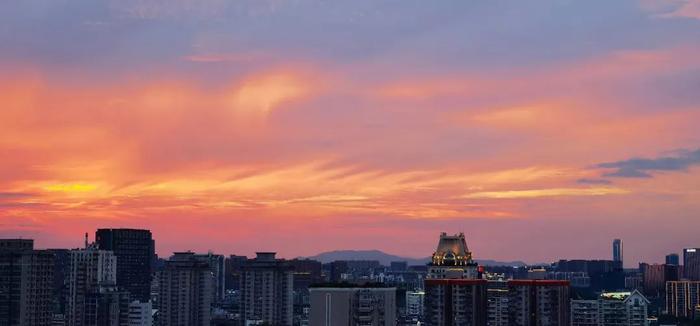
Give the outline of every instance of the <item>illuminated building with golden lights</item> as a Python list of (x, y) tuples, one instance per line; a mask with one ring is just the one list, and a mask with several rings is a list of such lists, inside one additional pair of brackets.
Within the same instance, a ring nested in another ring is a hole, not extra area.
[(432, 261), (429, 267), (428, 278), (435, 279), (474, 279), (478, 278), (478, 265), (472, 259), (472, 254), (469, 250), (463, 233), (455, 235), (448, 235), (444, 232), (441, 233), (439, 242), (436, 250), (432, 256)]

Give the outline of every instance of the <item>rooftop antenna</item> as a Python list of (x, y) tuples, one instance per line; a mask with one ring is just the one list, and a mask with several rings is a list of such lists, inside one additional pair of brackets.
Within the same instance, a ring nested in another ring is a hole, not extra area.
[(86, 231), (85, 235), (85, 239), (84, 243), (86, 250), (88, 247), (88, 234)]

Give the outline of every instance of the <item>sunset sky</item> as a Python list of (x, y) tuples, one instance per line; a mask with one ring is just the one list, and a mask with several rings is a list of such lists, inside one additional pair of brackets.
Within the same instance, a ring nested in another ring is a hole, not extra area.
[(427, 257), (434, 250), (439, 232), (465, 233), (475, 258), (544, 262), (562, 258), (610, 258), (612, 238), (624, 239), (626, 265), (663, 261), (663, 256), (700, 243), (700, 0), (559, 0), (555, 1), (445, 0), (21, 0), (0, 4), (0, 237), (32, 237), (39, 247), (76, 247), (99, 227), (151, 228), (161, 257), (182, 249), (246, 255), (269, 249), (289, 258), (338, 249), (374, 249), (409, 257)]

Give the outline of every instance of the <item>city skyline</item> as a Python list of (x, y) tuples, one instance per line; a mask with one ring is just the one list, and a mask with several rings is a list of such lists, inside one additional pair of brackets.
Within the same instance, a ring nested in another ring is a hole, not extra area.
[(623, 239), (625, 268), (641, 262), (662, 263), (668, 254), (700, 246), (696, 230), (700, 229), (700, 133), (696, 127), (700, 117), (700, 0), (643, 0), (504, 3), (447, 0), (438, 2), (374, 0), (330, 4), (321, 0), (193, 1), (128, 0), (68, 1), (30, 0), (3, 4), (0, 18), (0, 238), (33, 238), (38, 248), (78, 248), (83, 234), (101, 228), (151, 229), (160, 255), (186, 250), (253, 256), (255, 251), (274, 251), (286, 259), (342, 249), (378, 250), (405, 257), (430, 257), (435, 235), (447, 229), (466, 233), (475, 259), (520, 260), (532, 263), (581, 258), (611, 259), (611, 240)]

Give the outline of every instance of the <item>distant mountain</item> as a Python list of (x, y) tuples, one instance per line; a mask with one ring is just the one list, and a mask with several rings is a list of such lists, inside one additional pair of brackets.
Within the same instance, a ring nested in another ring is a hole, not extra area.
[[(323, 263), (327, 263), (338, 260), (374, 260), (379, 261), (382, 265), (389, 266), (392, 261), (406, 261), (410, 267), (410, 265), (425, 265), (430, 261), (430, 257), (420, 258), (415, 258), (403, 257), (385, 253), (378, 250), (339, 250), (335, 251), (324, 252), (314, 256), (306, 257), (305, 258), (321, 261)], [(482, 259), (477, 261), (480, 265), (491, 266), (525, 266), (526, 264), (521, 261), (503, 262), (492, 260)]]

